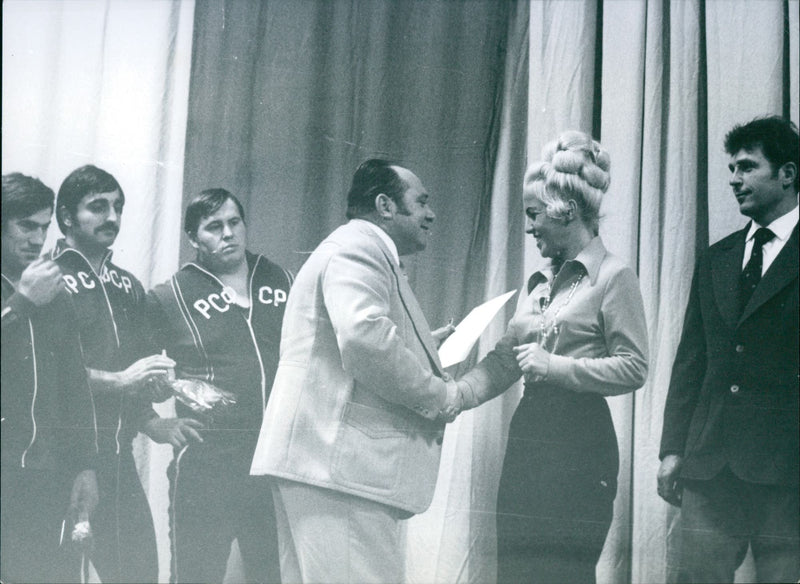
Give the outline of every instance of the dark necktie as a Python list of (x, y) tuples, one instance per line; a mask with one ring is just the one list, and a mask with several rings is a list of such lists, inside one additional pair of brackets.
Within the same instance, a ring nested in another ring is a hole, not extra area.
[(743, 311), (759, 282), (761, 278), (763, 262), (763, 245), (768, 242), (775, 236), (773, 232), (766, 228), (761, 227), (755, 233), (753, 239), (753, 245), (751, 255), (740, 277), (740, 313)]

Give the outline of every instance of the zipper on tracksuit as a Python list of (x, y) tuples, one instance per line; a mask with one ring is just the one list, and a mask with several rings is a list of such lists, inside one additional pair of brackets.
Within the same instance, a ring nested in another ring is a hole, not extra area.
[[(33, 380), (33, 390), (30, 407), (30, 413), (32, 428), (30, 441), (28, 445), (24, 450), (20, 458), (20, 463), (22, 468), (26, 468), (26, 460), (27, 454), (34, 444), (37, 437), (37, 427), (35, 411), (38, 394), (38, 366), (36, 356), (35, 338), (33, 324), (30, 318), (26, 318), (28, 326), (31, 349)], [(16, 286), (3, 273), (2, 278), (11, 285), (12, 289), (16, 291)], [(6, 316), (11, 310), (10, 306), (3, 309), (2, 316)]]
[[(249, 297), (249, 303), (248, 314), (245, 319), (256, 356), (259, 364), (261, 393), (262, 401), (262, 412), (266, 409), (266, 375), (262, 357), (252, 325), (252, 316), (254, 303), (253, 292), (253, 283), (254, 277), (262, 256), (258, 255), (256, 259), (249, 277), (248, 287)], [(226, 286), (218, 277), (195, 262), (187, 263), (213, 279), (224, 289)]]
[(27, 318), (30, 336), (33, 374), (33, 391), (30, 409), (32, 428), (31, 440), (21, 455), (21, 467), (26, 469), (26, 460), (27, 454), (35, 442), (37, 435), (37, 427), (35, 413), (36, 402), (38, 394), (38, 377), (34, 331), (32, 322)]
[(255, 302), (253, 295), (253, 282), (256, 270), (260, 261), (260, 255), (253, 268), (248, 285), (248, 289), (250, 294), (250, 306), (248, 310), (248, 314), (246, 321), (253, 345), (255, 351), (258, 359), (261, 380), (260, 378), (262, 404), (262, 413), (266, 408), (266, 376), (263, 361), (252, 324), (253, 309)]
[[(89, 269), (94, 275), (103, 293), (104, 300), (109, 313), (115, 338), (116, 348), (120, 349), (121, 345), (115, 315), (102, 278), (94, 269), (91, 263), (79, 250), (70, 247), (60, 251), (54, 249), (50, 259), (54, 260), (69, 251), (76, 253), (85, 262)], [(120, 406), (115, 434), (115, 441), (116, 455), (119, 455), (121, 451), (120, 436), (122, 425), (122, 406)], [(112, 253), (109, 251), (102, 260), (101, 265), (101, 272)]]

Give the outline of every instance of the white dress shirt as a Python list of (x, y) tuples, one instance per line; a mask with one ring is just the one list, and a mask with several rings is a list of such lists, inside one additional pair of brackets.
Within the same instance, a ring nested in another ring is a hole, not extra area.
[[(794, 228), (797, 224), (800, 216), (800, 208), (796, 205), (791, 211), (776, 219), (766, 226), (775, 236), (768, 242), (763, 245), (762, 252), (763, 263), (762, 264), (762, 277), (788, 241)], [(753, 237), (758, 228), (763, 227), (752, 220), (747, 234), (745, 248), (742, 265), (743, 270), (750, 258), (754, 242)]]

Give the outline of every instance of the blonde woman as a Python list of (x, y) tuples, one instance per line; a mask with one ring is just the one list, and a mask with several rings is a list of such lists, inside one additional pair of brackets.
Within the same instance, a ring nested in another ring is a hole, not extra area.
[(608, 153), (589, 136), (572, 130), (544, 147), (541, 160), (529, 166), (524, 183), (524, 205), (528, 227), (546, 263), (530, 277), (527, 291), (500, 342), (491, 353), (459, 381), (466, 409), (504, 392), (520, 375), (524, 376), (524, 394), (511, 423), (498, 496), (497, 515), (499, 582), (595, 582), (595, 567), (611, 523), (618, 468), (618, 444), (605, 396), (624, 394), (643, 386), (647, 373), (647, 332), (639, 287), (635, 272), (607, 251), (599, 235), (599, 208), (610, 181)]

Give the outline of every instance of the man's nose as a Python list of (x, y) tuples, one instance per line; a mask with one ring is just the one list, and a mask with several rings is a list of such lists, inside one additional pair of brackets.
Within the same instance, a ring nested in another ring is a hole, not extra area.
[(731, 185), (740, 184), (741, 182), (741, 176), (740, 172), (737, 170), (732, 172), (730, 176), (729, 183)]
[(233, 231), (231, 227), (231, 226), (227, 224), (223, 226), (222, 237), (225, 239), (229, 239), (233, 237)]

